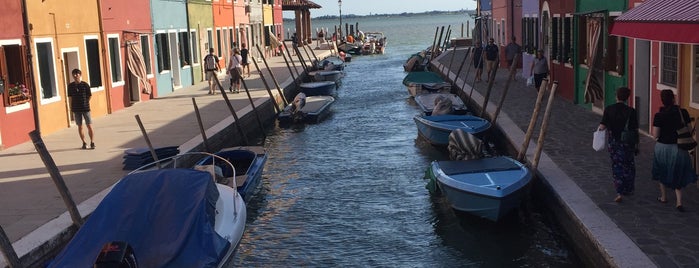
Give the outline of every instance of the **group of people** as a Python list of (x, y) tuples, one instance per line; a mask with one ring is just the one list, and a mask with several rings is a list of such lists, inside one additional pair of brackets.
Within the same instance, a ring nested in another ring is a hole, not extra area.
[[(484, 66), (485, 66), (487, 78), (486, 82), (490, 81), (492, 75), (494, 75), (494, 70), (498, 68), (499, 52), (499, 48), (495, 43), (493, 38), (489, 38), (487, 45), (483, 48), (479, 41), (475, 43), (475, 48), (472, 60), (473, 65), (476, 70), (475, 78), (475, 82), (479, 82), (482, 81), (482, 75)], [(543, 50), (537, 50), (536, 55), (531, 64), (530, 69), (530, 76), (532, 76), (534, 81), (533, 85), (538, 91), (543, 79), (547, 77), (549, 72), (547, 61), (543, 54)], [(513, 65), (514, 59), (522, 50), (521, 46), (516, 41), (516, 39), (513, 35), (510, 42), (505, 48), (505, 55), (508, 63), (508, 67)], [(484, 62), (483, 56), (485, 56), (485, 65)]]
[[(232, 93), (239, 93), (242, 78), (246, 75), (248, 78), (250, 76), (249, 61), (248, 59), (249, 55), (249, 51), (245, 43), (242, 43), (240, 49), (236, 47), (235, 43), (233, 43), (233, 49), (226, 70), (226, 74), (230, 76), (230, 84), (229, 91)], [(213, 48), (209, 48), (209, 54), (204, 58), (205, 68), (205, 78), (208, 82), (209, 86), (208, 94), (216, 94), (215, 85), (217, 84), (214, 79), (218, 79), (217, 75), (220, 71), (219, 59), (215, 54)]]
[[(678, 148), (678, 130), (685, 127), (691, 120), (687, 111), (675, 104), (675, 96), (672, 90), (667, 89), (660, 92), (660, 96), (663, 106), (654, 116), (653, 121), (652, 136), (656, 141), (652, 166), (652, 180), (657, 181), (659, 188), (659, 195), (655, 200), (660, 203), (668, 203), (666, 187), (675, 191), (675, 209), (681, 212), (685, 211), (682, 201), (682, 188), (697, 181), (697, 176), (692, 166), (691, 159), (688, 151)], [(626, 104), (632, 90), (626, 87), (619, 87), (616, 92), (616, 98), (617, 102), (606, 107), (598, 129), (607, 131), (607, 148), (611, 158), (613, 183), (616, 193), (615, 202), (621, 202), (624, 196), (633, 195), (635, 188), (635, 156), (639, 154), (638, 145), (638, 139), (624, 137), (625, 132), (638, 134), (638, 119), (636, 110)]]

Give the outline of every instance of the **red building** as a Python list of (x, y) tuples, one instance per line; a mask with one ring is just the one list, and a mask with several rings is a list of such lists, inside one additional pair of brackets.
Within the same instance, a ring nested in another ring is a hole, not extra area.
[(573, 18), (575, 11), (575, 0), (561, 0), (559, 1), (544, 1), (541, 6), (542, 28), (543, 49), (549, 62), (550, 77), (551, 81), (558, 81), (557, 93), (562, 97), (572, 102), (575, 100), (575, 96), (573, 58), (574, 45), (573, 38), (574, 29)]

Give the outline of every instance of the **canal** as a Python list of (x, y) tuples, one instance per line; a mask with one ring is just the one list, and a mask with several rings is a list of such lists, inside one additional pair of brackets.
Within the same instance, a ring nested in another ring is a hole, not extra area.
[(398, 18), (379, 24), (380, 20), (366, 19), (359, 25), (373, 25), (389, 37), (386, 55), (356, 56), (347, 66), (331, 116), (321, 123), (274, 129), (268, 135), (265, 144), (269, 154), (262, 185), (248, 205), (248, 219), (246, 231), (234, 258), (233, 266), (278, 267), (577, 267), (582, 266), (557, 225), (549, 219), (541, 204), (529, 202), (501, 222), (494, 223), (454, 212), (442, 197), (430, 195), (425, 186), (424, 173), (431, 161), (448, 159), (447, 154), (428, 145), (418, 138), (413, 118), (419, 111), (401, 82), (405, 75), (402, 65), (409, 56), (432, 43), (430, 34), (413, 37), (404, 31), (417, 31), (403, 26), (410, 22), (413, 27), (424, 27), (423, 33), (434, 32), (435, 27), (455, 22), (451, 27), (458, 27), (458, 17), (434, 19), (427, 15), (423, 18)]

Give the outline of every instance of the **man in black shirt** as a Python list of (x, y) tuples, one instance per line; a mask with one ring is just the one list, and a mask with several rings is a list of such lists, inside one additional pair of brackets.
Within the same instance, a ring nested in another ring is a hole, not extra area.
[(498, 60), (499, 51), (498, 46), (494, 44), (494, 39), (490, 37), (488, 44), (485, 48), (486, 59), (486, 63), (487, 79), (489, 81), (491, 77), (491, 72), (493, 72), (495, 68), (497, 60)]
[(87, 126), (89, 138), (90, 138), (90, 148), (95, 149), (93, 130), (91, 124), (90, 105), (91, 89), (89, 84), (81, 80), (81, 71), (75, 68), (72, 72), (73, 81), (68, 86), (68, 96), (70, 99), (70, 104), (71, 110), (74, 114), (74, 118), (78, 129), (79, 135), (82, 141), (82, 149), (87, 149), (87, 146), (82, 126), (84, 119)]

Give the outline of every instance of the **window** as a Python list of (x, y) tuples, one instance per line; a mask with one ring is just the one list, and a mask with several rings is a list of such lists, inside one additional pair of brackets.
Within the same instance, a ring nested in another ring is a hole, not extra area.
[(120, 52), (119, 37), (108, 37), (109, 54), (111, 74), (111, 81), (114, 83), (123, 81), (122, 75), (121, 64)]
[(190, 45), (189, 34), (186, 32), (180, 32), (178, 33), (179, 41), (179, 52), (181, 56), (180, 58), (179, 56), (180, 61), (180, 65), (181, 67), (188, 66), (190, 65), (191, 59), (191, 54)]
[(170, 53), (168, 45), (168, 37), (166, 33), (157, 33), (155, 38), (158, 70), (158, 72), (168, 71), (171, 70), (170, 61)]
[(573, 36), (572, 17), (568, 16), (564, 18), (563, 29), (563, 38), (562, 57), (565, 63), (572, 64), (572, 56), (573, 50), (572, 46), (573, 42)]
[(552, 20), (551, 28), (550, 30), (551, 44), (550, 59), (556, 61), (560, 61), (560, 48), (559, 44), (560, 38), (559, 30), (560, 24), (560, 17), (554, 17)]
[(207, 29), (207, 36), (206, 51), (207, 55), (209, 51), (208, 50), (213, 47), (213, 33), (212, 29)]
[[(0, 46), (0, 77), (4, 85), (6, 93), (3, 96), (4, 102), (6, 107), (25, 103), (30, 101), (29, 94), (31, 94), (31, 86), (25, 77), (24, 72), (26, 68), (25, 55), (24, 51), (20, 45), (16, 44), (17, 45), (8, 45)], [(22, 84), (26, 90), (24, 92), (20, 91), (11, 98), (9, 92), (11, 88), (16, 87), (21, 88)]]
[(678, 61), (678, 45), (675, 43), (662, 43), (661, 66), (662, 66), (661, 75), (661, 83), (668, 86), (677, 87), (677, 79), (678, 71), (677, 73)]
[(53, 50), (53, 45), (51, 41), (36, 40), (35, 44), (37, 52), (37, 65), (39, 77), (39, 82), (41, 97), (43, 99), (50, 99), (58, 96), (56, 86), (55, 66)]
[(506, 24), (504, 19), (502, 19), (501, 22), (502, 27), (501, 42), (500, 44), (502, 45), (506, 45), (507, 44), (506, 31)]
[(624, 67), (624, 51), (623, 38), (621, 37), (608, 35), (607, 40), (607, 55), (605, 55), (606, 62), (606, 70), (616, 72), (623, 75)]
[(239, 44), (235, 44), (233, 29), (231, 28), (228, 29), (229, 43), (231, 44), (231, 48), (238, 47), (241, 45)]
[(222, 46), (221, 29), (218, 29), (216, 30), (217, 34), (217, 56), (220, 57), (222, 56), (221, 50)]
[(199, 38), (197, 38), (197, 32), (195, 31), (191, 31), (190, 35), (191, 49), (191, 63), (194, 64), (198, 64), (199, 62)]
[(101, 71), (102, 70), (100, 57), (99, 50), (99, 44), (97, 38), (92, 38), (90, 39), (85, 39), (85, 45), (87, 65), (87, 74), (83, 73), (83, 76), (88, 78), (90, 86), (94, 88), (98, 88), (103, 86), (102, 82)]
[(143, 57), (147, 75), (152, 75), (151, 55), (150, 52), (150, 40), (148, 35), (142, 35), (140, 36), (140, 40), (142, 55)]

